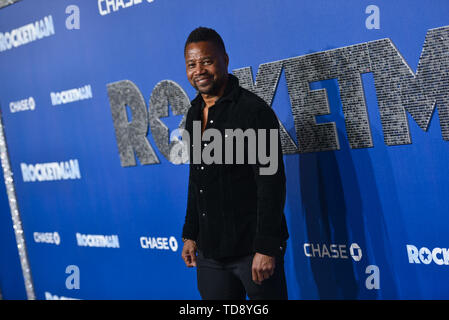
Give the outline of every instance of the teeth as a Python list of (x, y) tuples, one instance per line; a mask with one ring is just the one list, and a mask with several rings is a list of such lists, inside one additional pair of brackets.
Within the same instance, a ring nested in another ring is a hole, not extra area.
[(209, 78), (204, 78), (206, 79), (198, 79), (197, 82), (199, 83), (203, 83), (209, 80), (207, 79)]

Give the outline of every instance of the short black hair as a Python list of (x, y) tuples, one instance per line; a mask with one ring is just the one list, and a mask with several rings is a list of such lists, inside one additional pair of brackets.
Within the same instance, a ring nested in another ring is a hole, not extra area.
[(199, 27), (195, 29), (189, 34), (184, 47), (184, 54), (185, 56), (187, 46), (188, 44), (198, 42), (205, 41), (214, 43), (217, 47), (218, 49), (222, 50), (225, 55), (226, 51), (224, 43), (220, 35), (213, 29), (205, 27)]

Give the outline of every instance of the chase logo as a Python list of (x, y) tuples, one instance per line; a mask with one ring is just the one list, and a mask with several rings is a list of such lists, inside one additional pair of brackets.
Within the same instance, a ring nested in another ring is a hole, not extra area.
[(362, 259), (362, 250), (357, 243), (352, 243), (349, 247), (349, 256), (347, 245), (343, 244), (331, 244), (327, 245), (325, 244), (321, 244), (305, 243), (303, 247), (304, 249), (305, 256), (309, 257), (318, 258), (348, 259), (350, 255), (352, 259), (357, 262)]
[(349, 249), (350, 254), (354, 261), (358, 262), (359, 261), (362, 259), (362, 251), (358, 244), (356, 243), (352, 243)]
[[(116, 11), (140, 4), (144, 1), (142, 0), (98, 0), (97, 5), (98, 3), (98, 8), (100, 15), (104, 16)], [(146, 0), (146, 2), (150, 3), (154, 1), (155, 0)]]
[(164, 237), (148, 237), (142, 236), (144, 237), (140, 237), (140, 243), (142, 248), (145, 249), (167, 250), (173, 250), (171, 251), (176, 252), (178, 248), (178, 243), (175, 237), (171, 236), (170, 238)]
[(9, 105), (11, 113), (13, 113), (23, 111), (30, 111), (34, 110), (36, 105), (35, 101), (33, 97), (29, 97), (29, 98), (18, 101), (12, 102), (11, 101)]
[(59, 245), (61, 241), (61, 240), (60, 236), (58, 232), (44, 232), (46, 233), (38, 232), (34, 232), (33, 235), (34, 241), (37, 243), (43, 243)]

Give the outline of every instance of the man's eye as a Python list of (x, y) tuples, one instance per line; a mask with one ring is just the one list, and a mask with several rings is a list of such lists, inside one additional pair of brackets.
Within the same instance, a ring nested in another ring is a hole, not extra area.
[(194, 68), (195, 66), (195, 64), (188, 64), (188, 68)]

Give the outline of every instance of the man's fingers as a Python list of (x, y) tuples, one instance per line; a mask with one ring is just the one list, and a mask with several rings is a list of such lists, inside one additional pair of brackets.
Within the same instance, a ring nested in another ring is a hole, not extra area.
[(186, 256), (185, 263), (187, 267), (193, 267), (193, 263), (191, 258), (190, 256)]
[(185, 263), (187, 267), (195, 267), (197, 266), (196, 259), (196, 246), (195, 242), (191, 240), (187, 240), (184, 244), (184, 245), (181, 256)]
[(191, 266), (195, 267), (197, 266), (196, 259), (196, 254), (197, 253), (193, 252), (191, 254)]
[(252, 278), (255, 283), (260, 285), (265, 280), (271, 277), (274, 273), (275, 261), (274, 257), (267, 256), (262, 254), (256, 253), (253, 259), (252, 270)]
[(184, 259), (187, 266), (188, 267), (196, 267), (196, 256), (194, 252), (190, 252), (190, 251), (185, 254), (185, 259)]
[(268, 279), (271, 275), (270, 271), (266, 270), (264, 270), (261, 272), (261, 276), (263, 280), (264, 280)]
[(185, 262), (188, 267), (190, 267), (191, 263), (191, 259), (192, 260), (190, 255), (188, 252), (185, 256)]
[(185, 253), (183, 253), (182, 256), (183, 261), (185, 262), (186, 266), (189, 266), (189, 258), (187, 254)]
[(271, 277), (274, 273), (274, 268), (267, 269), (261, 268), (253, 268), (252, 271), (252, 278), (254, 282), (260, 285), (262, 282), (263, 281)]
[(257, 284), (261, 285), (264, 280), (269, 278), (270, 276), (268, 272), (262, 269), (254, 268), (253, 271), (253, 281)]
[(260, 285), (261, 284), (261, 280), (260, 282), (258, 272), (256, 269), (257, 268), (252, 268), (252, 279), (255, 283)]

